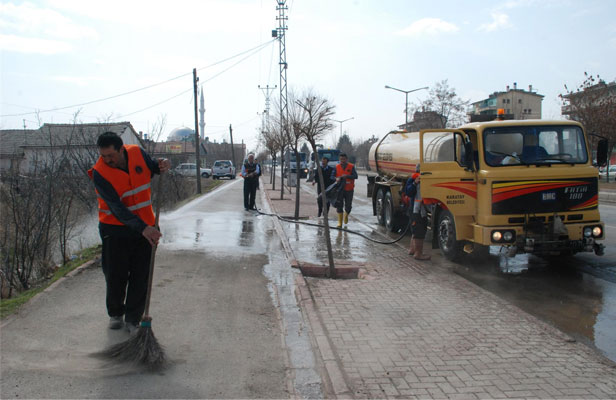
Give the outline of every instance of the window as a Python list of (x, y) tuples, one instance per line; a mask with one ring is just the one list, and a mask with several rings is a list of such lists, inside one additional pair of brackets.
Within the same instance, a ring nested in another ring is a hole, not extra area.
[(521, 104), (522, 103), (522, 99), (518, 99), (518, 104)]
[(424, 162), (456, 162), (461, 163), (464, 159), (464, 141), (459, 133), (447, 132), (428, 132), (423, 135)]
[(555, 164), (586, 163), (588, 159), (584, 136), (580, 128), (576, 126), (522, 126), (518, 127), (501, 127), (484, 130), (484, 140), (485, 162), (491, 166)]

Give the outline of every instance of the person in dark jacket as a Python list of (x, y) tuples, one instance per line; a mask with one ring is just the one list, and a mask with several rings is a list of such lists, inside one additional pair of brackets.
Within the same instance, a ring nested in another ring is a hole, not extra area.
[(413, 234), (411, 240), (411, 248), (408, 254), (413, 254), (416, 260), (430, 260), (431, 256), (423, 252), (424, 242), (427, 229), (427, 207), (421, 195), (421, 184), (420, 165), (417, 163), (414, 184), (416, 188), (414, 201), (413, 203), (412, 230)]
[(255, 157), (253, 153), (249, 153), (247, 158), (242, 167), (241, 175), (244, 179), (244, 206), (246, 211), (255, 209), (255, 201), (256, 191), (259, 185), (259, 177), (261, 173), (260, 165), (255, 161)]
[[(326, 156), (321, 159), (321, 165), (318, 167), (322, 172), (325, 188), (326, 188), (335, 182), (335, 169), (328, 165), (329, 160)], [(326, 202), (326, 210), (327, 208), (326, 216), (329, 212), (330, 204), (326, 197), (321, 198), (321, 194), (322, 190), (319, 179), (318, 170), (316, 170), (312, 184), (313, 185), (317, 184), (317, 191), (318, 217), (321, 217), (323, 213), (323, 201)]]
[(154, 174), (160, 174), (170, 169), (170, 162), (165, 159), (154, 160), (137, 145), (124, 145), (122, 139), (113, 132), (105, 132), (98, 137), (97, 144), (100, 156), (97, 162), (88, 173), (94, 184), (98, 197), (99, 230), (102, 241), (102, 268), (106, 281), (106, 301), (110, 329), (120, 329), (125, 325), (129, 332), (135, 332), (144, 312), (149, 274), (149, 267), (152, 245), (157, 244), (162, 234), (154, 227), (155, 219), (151, 204), (151, 179)]

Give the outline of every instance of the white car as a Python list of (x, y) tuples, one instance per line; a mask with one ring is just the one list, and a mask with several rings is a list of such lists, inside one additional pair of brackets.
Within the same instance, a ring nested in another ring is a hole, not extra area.
[(236, 171), (231, 160), (216, 160), (213, 165), (212, 170), (212, 175), (213, 179), (219, 179), (223, 177), (228, 177), (231, 179), (236, 179)]
[[(181, 163), (173, 170), (178, 174), (185, 176), (196, 177), (196, 163)], [(201, 168), (200, 171), (202, 177), (207, 178), (212, 175), (212, 170), (207, 168)]]
[[(611, 180), (615, 180), (616, 178), (616, 165), (610, 165), (609, 168), (609, 176)], [(599, 174), (601, 179), (606, 179), (608, 173), (607, 168), (602, 169), (604, 170), (600, 170)]]

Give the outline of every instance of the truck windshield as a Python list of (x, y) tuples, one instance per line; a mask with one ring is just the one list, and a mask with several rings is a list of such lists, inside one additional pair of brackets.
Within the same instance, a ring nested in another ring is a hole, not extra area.
[(322, 157), (327, 157), (330, 162), (333, 161), (338, 161), (339, 159), (339, 151), (335, 150), (318, 150), (319, 158), (320, 159), (324, 158)]
[(576, 126), (513, 126), (511, 127), (495, 127), (484, 130), (484, 138), (485, 162), (491, 166), (526, 165), (559, 164), (585, 164), (588, 159), (584, 135), (581, 129)]

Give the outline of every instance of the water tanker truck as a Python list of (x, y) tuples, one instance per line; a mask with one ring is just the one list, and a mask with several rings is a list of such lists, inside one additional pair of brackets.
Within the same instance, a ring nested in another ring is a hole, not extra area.
[[(438, 247), (446, 258), (454, 260), (468, 253), (492, 246), (503, 246), (510, 256), (520, 253), (530, 253), (542, 256), (565, 256), (585, 251), (603, 255), (604, 224), (600, 219), (598, 204), (598, 170), (593, 165), (588, 138), (581, 124), (570, 121), (524, 120), (493, 121), (467, 124), (457, 129), (422, 130), (418, 132), (391, 131), (370, 148), (369, 165), (376, 174), (368, 177), (368, 196), (372, 198), (373, 212), (379, 223), (396, 232), (407, 224), (406, 206), (401, 193), (407, 179), (414, 173), (417, 163), (421, 164), (421, 195), (428, 206), (433, 248)], [(597, 149), (597, 161), (600, 166), (607, 161), (607, 141), (600, 140)]]

